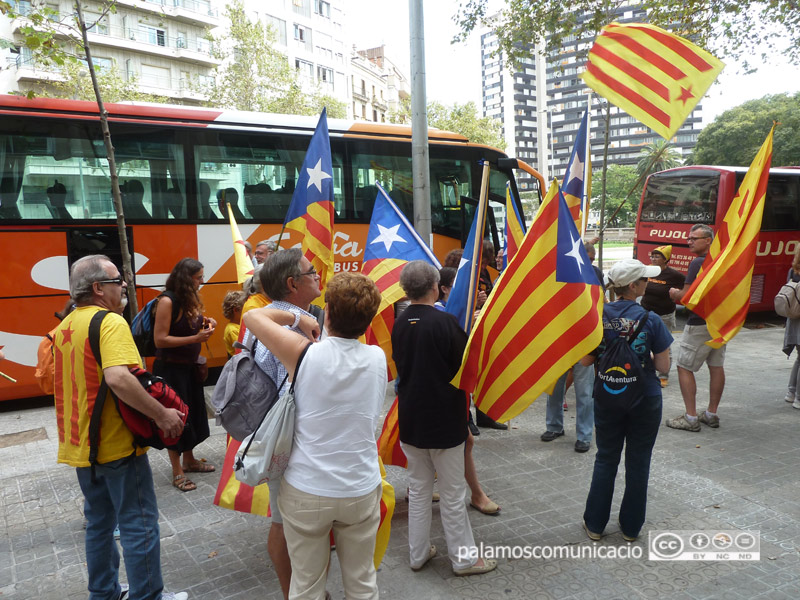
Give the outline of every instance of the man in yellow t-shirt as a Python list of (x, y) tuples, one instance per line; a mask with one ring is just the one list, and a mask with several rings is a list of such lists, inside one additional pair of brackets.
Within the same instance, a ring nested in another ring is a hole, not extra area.
[[(64, 319), (54, 333), (55, 402), (59, 441), (58, 462), (75, 467), (79, 484), (85, 498), (86, 538), (85, 547), (91, 597), (121, 598), (123, 590), (118, 581), (119, 555), (113, 535), (114, 528), (119, 524), (128, 579), (130, 600), (186, 600), (187, 594), (162, 594), (158, 513), (152, 476), (145, 448), (135, 447), (132, 435), (122, 420), (110, 395), (105, 400), (101, 417), (98, 463), (93, 475), (89, 460), (89, 424), (97, 393), (103, 376), (118, 399), (152, 418), (160, 429), (172, 437), (179, 436), (183, 428), (180, 412), (164, 407), (147, 393), (128, 368), (142, 365), (127, 322), (119, 315), (126, 303), (126, 285), (115, 265), (105, 256), (93, 255), (81, 258), (72, 265), (70, 276), (70, 295), (78, 307)], [(113, 311), (103, 320), (100, 332), (100, 351), (103, 361), (102, 369), (96, 362), (88, 340), (89, 322), (99, 310)]]

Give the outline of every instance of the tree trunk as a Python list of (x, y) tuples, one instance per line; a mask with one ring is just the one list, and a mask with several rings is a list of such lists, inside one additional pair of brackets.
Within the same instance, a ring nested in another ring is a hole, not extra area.
[(126, 227), (116, 166), (115, 155), (108, 123), (108, 114), (104, 106), (96, 75), (88, 39), (87, 29), (82, 10), (81, 0), (75, 0), (75, 6), (83, 43), (84, 50), (99, 111), (101, 128), (106, 151), (112, 190), (112, 197), (116, 216), (123, 266), (123, 274), (128, 286), (128, 301), (132, 315), (137, 313), (138, 309), (131, 256), (129, 248)]

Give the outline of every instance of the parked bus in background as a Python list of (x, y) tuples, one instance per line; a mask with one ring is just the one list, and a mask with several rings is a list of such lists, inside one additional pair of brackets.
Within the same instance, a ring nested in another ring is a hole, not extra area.
[[(204, 266), (206, 281), (200, 292), (207, 312), (222, 323), (221, 306), (226, 292), (237, 287), (230, 226), (224, 202), (232, 203), (242, 236), (254, 245), (262, 239), (277, 240), (317, 118), (147, 104), (109, 104), (108, 109), (140, 307), (161, 292), (172, 266), (185, 256), (196, 257)], [(81, 255), (103, 253), (122, 266), (108, 168), (96, 104), (88, 102), (8, 96), (0, 96), (0, 255), (0, 345), (6, 355), (4, 370), (19, 382), (0, 381), (0, 400), (40, 395), (34, 376), (39, 341), (56, 323), (53, 313), (63, 307), (68, 296), (68, 269)], [(335, 257), (337, 270), (360, 271), (370, 216), (380, 183), (411, 220), (412, 216), (411, 127), (333, 120), (329, 120), (335, 200)], [(433, 251), (441, 257), (465, 241), (480, 190), (482, 158), (492, 164), (489, 195), (492, 205), (504, 205), (507, 181), (518, 199), (512, 168), (531, 168), (493, 148), (468, 143), (464, 136), (432, 129), (429, 135)], [(205, 353), (211, 366), (221, 365), (226, 356), (221, 334), (213, 336)], [(300, 244), (300, 237), (293, 232), (280, 243), (284, 247)], [(496, 226), (491, 233), (497, 245)]]
[[(687, 236), (692, 225), (696, 223), (707, 224), (717, 231), (729, 208), (747, 171), (745, 167), (687, 166), (654, 173), (647, 178), (641, 199), (635, 231), (634, 257), (649, 264), (649, 254), (655, 247), (667, 244), (673, 245), (671, 266), (685, 273), (693, 256), (688, 249)], [(800, 242), (800, 169), (788, 168), (775, 168), (770, 170), (761, 230), (757, 244), (756, 259), (750, 293), (750, 311), (773, 310), (773, 299), (786, 278), (794, 254)]]

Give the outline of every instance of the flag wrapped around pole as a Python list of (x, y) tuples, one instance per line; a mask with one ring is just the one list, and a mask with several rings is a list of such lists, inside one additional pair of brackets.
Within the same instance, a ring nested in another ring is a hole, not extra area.
[(235, 218), (230, 204), (226, 202), (229, 218), (233, 241), (235, 263), (237, 274), (237, 281), (240, 285), (253, 275), (254, 270), (252, 262), (248, 256), (244, 241)]
[(468, 333), (471, 329), (476, 302), (480, 275), (483, 238), (488, 200), (489, 166), (488, 161), (484, 161), (479, 202), (474, 217), (446, 306), (445, 311), (455, 316), (461, 327)]
[(373, 559), (375, 568), (379, 567), (389, 543), (391, 527), (391, 522), (395, 507), (395, 494), (393, 486), (388, 482), (383, 462), (379, 459), (379, 463), (381, 475), (382, 496), (380, 502), (380, 521), (376, 536), (376, 541)]
[(749, 308), (751, 284), (771, 162), (774, 125), (749, 168), (718, 230), (703, 264), (701, 271), (682, 299), (683, 304), (705, 320), (711, 339), (705, 343), (714, 348), (718, 348), (730, 341), (742, 327)]
[(637, 23), (622, 24), (612, 23), (603, 28), (589, 53), (585, 71), (580, 76), (591, 89), (666, 139), (672, 138), (724, 67), (723, 63), (711, 54), (685, 39), (652, 25)]
[(510, 187), (510, 183), (506, 182), (506, 211), (505, 238), (505, 245), (503, 251), (503, 269), (507, 266), (508, 262), (513, 258), (522, 242), (525, 234), (525, 223), (519, 211)]
[(378, 450), (380, 458), (385, 465), (390, 465), (407, 468), (407, 458), (402, 449), (399, 442), (398, 401), (398, 396), (396, 396), (385, 418), (380, 436), (378, 442)]
[(385, 352), (390, 380), (396, 378), (396, 368), (392, 358), (391, 333), (394, 321), (394, 304), (406, 295), (399, 284), (400, 273), (405, 265), (411, 260), (425, 260), (439, 269), (440, 263), (381, 185), (377, 184), (378, 192), (373, 210), (364, 253), (362, 272), (376, 283), (382, 298), (378, 311), (366, 335), (366, 342), (379, 346)]
[(573, 147), (562, 184), (562, 192), (575, 222), (578, 231), (582, 237), (585, 232), (585, 226), (588, 210), (588, 192), (591, 175), (590, 158), (587, 154), (587, 147), (589, 115), (588, 108), (583, 117), (576, 135)]
[(334, 204), (333, 171), (327, 122), (326, 109), (323, 109), (314, 133), (309, 144), (284, 223), (284, 228), (299, 233), (302, 237), (302, 250), (305, 257), (309, 260), (320, 276), (323, 292), (334, 271), (333, 230)]
[(503, 272), (471, 332), (460, 369), (451, 383), (473, 395), (476, 406), (495, 420), (504, 422), (519, 414), (581, 358), (596, 348), (601, 340), (603, 294), (557, 181), (554, 181), (515, 258)]

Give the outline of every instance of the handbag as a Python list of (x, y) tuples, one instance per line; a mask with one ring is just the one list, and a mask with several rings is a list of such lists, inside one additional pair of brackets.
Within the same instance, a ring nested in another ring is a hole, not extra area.
[(244, 449), (238, 453), (234, 466), (234, 473), (237, 480), (252, 487), (281, 478), (288, 465), (293, 443), (295, 424), (295, 410), (294, 387), (298, 377), (300, 365), (310, 345), (310, 342), (299, 356), (292, 383), (288, 391), (284, 393), (266, 414), (254, 432), (243, 440), (242, 445)]

